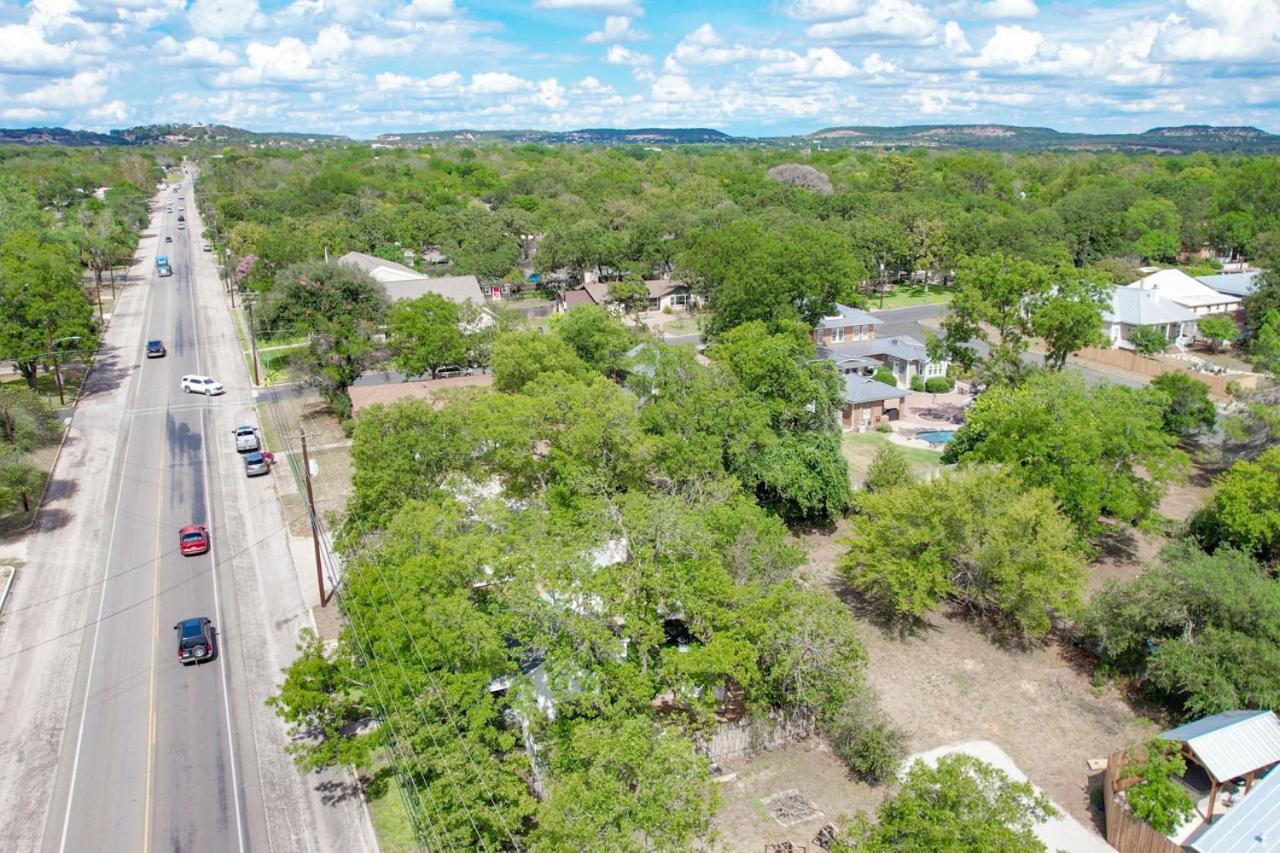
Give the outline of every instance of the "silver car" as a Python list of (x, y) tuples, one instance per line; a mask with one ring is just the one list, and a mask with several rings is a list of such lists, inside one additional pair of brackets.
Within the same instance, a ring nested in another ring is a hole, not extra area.
[(244, 461), (246, 477), (252, 477), (270, 473), (271, 460), (269, 459), (267, 454), (259, 451), (254, 451), (246, 454), (242, 457)]

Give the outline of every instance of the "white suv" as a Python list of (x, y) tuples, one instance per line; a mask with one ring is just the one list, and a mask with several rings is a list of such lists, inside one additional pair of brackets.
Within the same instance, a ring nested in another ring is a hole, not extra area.
[(212, 396), (224, 393), (223, 385), (210, 377), (197, 375), (184, 375), (181, 380), (181, 385), (184, 392), (189, 393), (195, 392)]

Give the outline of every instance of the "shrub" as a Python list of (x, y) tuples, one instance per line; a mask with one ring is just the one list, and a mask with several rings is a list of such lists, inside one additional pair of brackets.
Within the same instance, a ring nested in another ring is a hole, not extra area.
[(878, 709), (864, 707), (866, 702), (854, 702), (848, 704), (830, 719), (821, 722), (820, 727), (832, 749), (863, 780), (873, 784), (880, 784), (892, 780), (896, 775), (906, 754), (904, 734), (899, 730), (894, 729)]
[(955, 384), (954, 379), (948, 376), (930, 377), (925, 383), (925, 391), (929, 393), (944, 393), (949, 392), (953, 389)]
[(1185, 773), (1186, 765), (1175, 742), (1154, 738), (1139, 747), (1126, 750), (1121, 775), (1125, 779), (1137, 777), (1139, 781), (1124, 788), (1124, 793), (1133, 814), (1163, 834), (1170, 834), (1190, 816), (1194, 809), (1194, 801), (1183, 786), (1173, 781), (1172, 776)]
[(662, 313), (670, 316), (673, 312), (672, 306), (667, 305), (662, 308)]
[(1213, 428), (1217, 418), (1217, 409), (1210, 397), (1208, 385), (1193, 378), (1187, 373), (1175, 371), (1163, 374), (1152, 380), (1150, 387), (1166, 394), (1168, 402), (1163, 407), (1163, 419), (1164, 429), (1167, 433), (1181, 437), (1190, 437)]
[(897, 388), (897, 379), (893, 372), (886, 368), (878, 368), (873, 377), (874, 380)]
[(918, 373), (912, 376), (910, 383), (910, 390), (917, 392), (921, 392), (925, 391), (925, 381)]
[(876, 432), (883, 433), (887, 434), (892, 432), (892, 426), (887, 423), (880, 423), (875, 428)]
[(1152, 326), (1139, 326), (1130, 332), (1129, 341), (1137, 353), (1144, 355), (1151, 355), (1162, 352), (1170, 346), (1170, 341), (1165, 333)]
[(894, 446), (885, 444), (878, 448), (869, 467), (864, 486), (870, 491), (881, 491), (912, 482), (913, 478), (909, 464), (901, 450)]

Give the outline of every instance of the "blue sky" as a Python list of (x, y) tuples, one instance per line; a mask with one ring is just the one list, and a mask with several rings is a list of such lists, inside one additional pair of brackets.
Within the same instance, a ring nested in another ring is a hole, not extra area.
[(1004, 123), (1098, 132), (1126, 132), (1173, 124), (1249, 124), (1280, 133), (1280, 0), (945, 0), (776, 0), (770, 3), (674, 0), (169, 0), (0, 0), (0, 126), (55, 125), (96, 129), (172, 121), (225, 123), (251, 129), (335, 132), (365, 138), (385, 132), (454, 129), (705, 126), (747, 136), (800, 133), (841, 124)]

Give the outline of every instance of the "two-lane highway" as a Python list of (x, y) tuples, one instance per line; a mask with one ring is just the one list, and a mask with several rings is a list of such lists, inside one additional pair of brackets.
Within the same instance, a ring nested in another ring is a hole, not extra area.
[[(160, 234), (173, 236), (173, 243), (159, 242), (158, 254), (168, 254), (175, 274), (161, 278), (151, 271), (144, 322), (124, 413), (124, 451), (118, 454), (96, 618), (85, 628), (78, 674), (45, 841), (46, 849), (65, 851), (244, 851), (261, 835), (246, 806), (245, 771), (240, 765), (231, 691), (235, 656), (226, 653), (235, 631), (220, 633), (216, 660), (186, 668), (177, 661), (174, 623), (189, 617), (209, 616), (220, 629), (233, 624), (225, 618), (220, 580), (220, 526), (226, 517), (210, 484), (210, 454), (234, 452), (228, 436), (213, 435), (213, 411), (223, 400), (182, 393), (180, 377), (205, 372), (209, 361), (197, 316), (198, 289), (193, 274), (192, 242), (201, 239), (191, 228), (178, 229), (177, 216), (193, 201), (189, 179), (178, 192), (164, 192), (162, 201), (175, 209), (157, 216)], [(206, 555), (183, 557), (178, 550), (178, 529), (190, 522), (209, 526), (213, 548)], [(162, 339), (168, 350), (165, 358), (144, 359), (145, 340)]]

